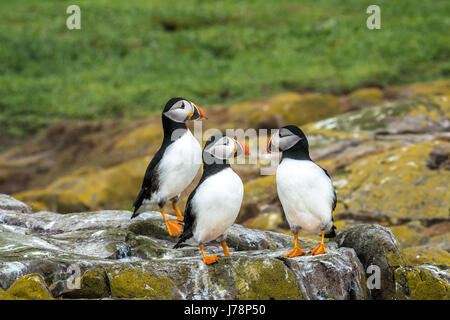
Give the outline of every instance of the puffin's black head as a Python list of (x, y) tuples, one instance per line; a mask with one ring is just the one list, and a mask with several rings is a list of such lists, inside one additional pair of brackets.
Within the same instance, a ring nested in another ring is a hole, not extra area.
[(203, 159), (205, 164), (220, 163), (226, 162), (229, 158), (238, 156), (242, 154), (249, 155), (249, 150), (247, 146), (243, 143), (237, 140), (227, 136), (221, 134), (210, 136), (210, 138), (207, 141), (203, 150)]
[(207, 119), (204, 111), (199, 107), (193, 103), (183, 98), (176, 97), (170, 99), (166, 104), (163, 111), (163, 115), (173, 121), (178, 122), (184, 122), (188, 120), (200, 120)]
[(281, 152), (298, 153), (304, 155), (309, 155), (309, 147), (308, 142), (306, 136), (301, 129), (296, 126), (292, 125), (288, 125), (281, 128), (274, 134), (269, 138), (266, 144), (266, 151), (270, 153), (271, 152)]

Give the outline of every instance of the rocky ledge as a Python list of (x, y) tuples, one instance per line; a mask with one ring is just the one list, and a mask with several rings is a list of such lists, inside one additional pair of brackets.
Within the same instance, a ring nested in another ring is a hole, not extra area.
[[(328, 253), (318, 256), (305, 256), (289, 259), (279, 257), (293, 246), (292, 237), (276, 232), (253, 230), (235, 224), (230, 231), (228, 241), (232, 257), (223, 257), (214, 265), (203, 265), (199, 249), (190, 247), (174, 250), (175, 239), (168, 236), (159, 212), (144, 213), (134, 220), (130, 220), (131, 211), (103, 211), (62, 214), (45, 211), (32, 213), (27, 205), (6, 195), (0, 195), (0, 299), (31, 299), (80, 298), (99, 299), (103, 298), (126, 299), (362, 299), (450, 299), (448, 263), (413, 265), (408, 262), (392, 232), (387, 228), (376, 225), (363, 224), (349, 227), (338, 234), (335, 242), (331, 241), (326, 244)], [(314, 241), (302, 238), (301, 247), (308, 250), (318, 244)], [(205, 250), (210, 253), (221, 253), (220, 245), (212, 242)]]

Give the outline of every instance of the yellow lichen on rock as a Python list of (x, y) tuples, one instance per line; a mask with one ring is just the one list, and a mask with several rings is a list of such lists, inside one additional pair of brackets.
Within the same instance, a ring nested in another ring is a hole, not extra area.
[(118, 140), (114, 146), (114, 149), (131, 150), (142, 148), (156, 147), (160, 145), (163, 137), (162, 131), (162, 127), (160, 123), (154, 123), (149, 125), (135, 129), (122, 139)]
[(33, 190), (13, 195), (17, 198), (31, 204), (35, 201), (39, 202), (41, 210), (43, 203), (46, 207), (45, 209), (64, 213), (80, 211), (105, 207), (130, 207), (140, 187), (145, 170), (151, 158), (149, 157), (141, 157), (107, 169), (83, 167), (73, 172), (56, 180), (43, 190)]
[(16, 280), (6, 292), (9, 295), (20, 299), (33, 300), (54, 300), (45, 282), (41, 276), (37, 274), (28, 274)]
[(396, 298), (399, 299), (424, 300), (446, 300), (450, 299), (450, 286), (443, 280), (438, 277), (429, 270), (423, 267), (415, 267), (407, 266), (398, 268), (395, 271), (395, 279), (397, 287), (396, 290), (397, 291)]
[(369, 106), (381, 104), (383, 101), (383, 93), (381, 89), (377, 88), (361, 88), (363, 89), (358, 89), (353, 92), (349, 95), (350, 102), (354, 105), (359, 106)]
[(432, 247), (415, 246), (415, 247), (406, 248), (403, 252), (405, 256), (408, 260), (410, 264), (417, 265), (427, 264), (431, 264), (439, 266), (446, 268), (450, 268), (450, 253), (440, 248)]
[(79, 195), (69, 190), (68, 191), (62, 190), (53, 190), (48, 188), (41, 190), (32, 190), (19, 193), (14, 195), (14, 197), (29, 204), (34, 212), (46, 210), (57, 212), (79, 212), (87, 210), (88, 206), (81, 201)]
[(450, 205), (450, 191), (447, 187), (450, 176), (450, 172), (443, 170), (431, 170), (426, 167), (425, 162), (434, 146), (444, 144), (439, 141), (430, 141), (400, 148), (365, 158), (354, 163), (348, 167), (350, 173), (345, 177), (348, 182), (338, 190), (341, 201), (337, 211), (350, 210), (356, 212), (362, 212), (379, 213), (390, 218), (426, 219), (437, 218), (448, 218), (448, 209)]
[(390, 227), (391, 230), (397, 239), (403, 247), (408, 247), (427, 244), (426, 243), (428, 242), (428, 237), (423, 234), (412, 229), (405, 225), (402, 225), (398, 226), (394, 226)]
[(244, 300), (267, 299), (294, 299), (298, 300), (302, 299), (301, 290), (297, 285), (292, 271), (286, 269), (281, 261), (277, 261), (262, 259), (254, 262), (242, 261), (239, 266), (235, 266), (236, 273), (236, 289), (238, 290), (237, 299)]
[(276, 194), (276, 183), (275, 179), (276, 179), (275, 175), (271, 175), (269, 176), (264, 176), (253, 180), (249, 182), (244, 185), (244, 202), (254, 200), (260, 200), (268, 196), (272, 196)]
[(170, 299), (174, 296), (172, 290), (173, 286), (168, 277), (154, 275), (150, 272), (142, 270), (138, 268), (139, 269), (118, 269), (110, 271), (110, 279), (109, 279), (112, 296), (122, 298), (134, 298), (157, 299)]
[(249, 228), (261, 230), (276, 230), (279, 224), (282, 223), (282, 218), (280, 214), (281, 213), (273, 212), (269, 212), (258, 216), (257, 217), (246, 222), (243, 225)]
[(230, 108), (230, 112), (247, 116), (251, 126), (256, 126), (259, 120), (268, 115), (274, 115), (281, 116), (283, 124), (290, 124), (301, 125), (306, 123), (320, 120), (330, 116), (335, 115), (341, 112), (340, 108), (339, 99), (333, 95), (318, 93), (307, 93), (303, 94), (293, 93), (284, 93), (262, 101), (258, 101), (236, 104)]

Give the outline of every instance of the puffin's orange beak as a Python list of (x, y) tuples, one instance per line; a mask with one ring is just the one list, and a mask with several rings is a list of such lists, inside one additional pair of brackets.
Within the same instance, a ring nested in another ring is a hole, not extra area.
[(191, 114), (190, 120), (203, 120), (207, 119), (206, 113), (205, 113), (203, 109), (196, 105), (197, 104), (192, 103), (192, 104), (194, 107), (194, 112), (192, 116)]
[(234, 156), (236, 157), (242, 154), (246, 155), (244, 156), (250, 155), (249, 148), (245, 144), (241, 142), (236, 139), (234, 139), (238, 147), (239, 148), (235, 148), (235, 151)]
[(272, 139), (272, 135), (267, 141), (264, 148), (263, 152), (266, 153), (271, 153), (269, 146)]

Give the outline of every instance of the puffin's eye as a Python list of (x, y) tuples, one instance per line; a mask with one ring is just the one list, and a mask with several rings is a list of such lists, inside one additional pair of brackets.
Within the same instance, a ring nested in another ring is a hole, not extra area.
[(184, 101), (181, 106), (181, 109), (185, 109), (185, 106)]

